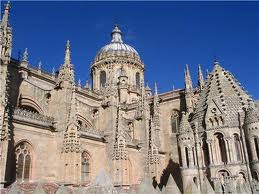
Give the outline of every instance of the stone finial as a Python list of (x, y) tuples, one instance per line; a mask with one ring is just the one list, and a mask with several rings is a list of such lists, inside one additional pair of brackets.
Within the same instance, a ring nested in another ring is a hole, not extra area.
[(114, 29), (113, 30), (111, 34), (112, 38), (112, 41), (110, 42), (114, 42), (123, 43), (122, 38), (122, 33), (117, 24), (116, 24)]
[(81, 79), (79, 79), (78, 82), (78, 87), (81, 87)]
[(86, 80), (85, 89), (89, 90), (90, 88), (89, 80)]
[(189, 68), (187, 63), (186, 65), (185, 72), (185, 88), (186, 92), (191, 92), (193, 88), (192, 81), (190, 74)]
[(71, 56), (70, 46), (70, 42), (71, 41), (67, 40), (65, 52), (65, 62), (64, 60), (65, 64), (70, 64), (71, 62), (71, 58), (70, 54)]
[(43, 62), (39, 61), (38, 66), (38, 71), (41, 71), (42, 67), (42, 63)]
[(26, 47), (23, 54), (23, 57), (22, 62), (27, 62), (28, 64), (28, 49)]
[(21, 60), (20, 66), (24, 67), (28, 67), (28, 50), (26, 47), (23, 54), (22, 62)]
[(52, 76), (55, 77), (55, 68), (53, 66), (52, 71)]
[(201, 66), (199, 63), (198, 68), (198, 85), (201, 91), (203, 89), (204, 85), (204, 80), (202, 71)]
[(8, 1), (5, 7), (4, 12), (2, 19), (2, 24), (6, 29), (7, 25), (8, 27), (9, 17), (11, 6), (10, 5), (10, 1)]

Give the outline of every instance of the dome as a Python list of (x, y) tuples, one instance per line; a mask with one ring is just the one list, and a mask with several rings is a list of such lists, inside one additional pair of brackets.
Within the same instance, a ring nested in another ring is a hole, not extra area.
[(129, 45), (124, 43), (122, 39), (122, 33), (118, 26), (116, 25), (111, 34), (112, 38), (111, 42), (103, 47), (102, 47), (98, 53), (95, 58), (95, 61), (98, 61), (111, 56), (121, 56), (130, 57), (136, 59), (140, 61), (140, 57), (138, 53), (134, 48)]

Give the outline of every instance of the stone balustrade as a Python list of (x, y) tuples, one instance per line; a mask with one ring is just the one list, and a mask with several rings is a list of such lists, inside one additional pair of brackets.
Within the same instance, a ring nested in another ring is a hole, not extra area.
[(54, 122), (54, 118), (34, 112), (27, 110), (19, 108), (16, 108), (14, 111), (13, 115), (13, 119), (21, 122), (32, 123), (30, 124), (40, 125), (46, 127), (53, 127)]

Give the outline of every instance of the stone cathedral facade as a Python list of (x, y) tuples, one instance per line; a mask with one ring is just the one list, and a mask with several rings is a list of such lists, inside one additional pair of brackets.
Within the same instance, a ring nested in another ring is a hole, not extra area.
[(159, 94), (156, 84), (153, 92), (145, 82), (144, 75), (145, 65), (137, 51), (132, 47), (123, 42), (123, 37), (118, 25), (112, 30), (110, 43), (101, 48), (95, 57), (90, 69), (92, 80), (86, 84), (76, 83), (73, 75), (77, 65), (72, 65), (70, 43), (66, 42), (64, 62), (57, 72), (45, 72), (40, 62), (37, 69), (29, 63), (29, 52), (25, 49), (22, 59), (18, 60), (11, 57), (12, 45), (12, 29), (9, 23), (10, 3), (6, 3), (0, 27), (0, 130), (0, 180), (3, 193), (18, 193), (22, 191), (26, 193), (153, 193), (195, 194), (202, 193), (259, 193), (259, 118), (257, 105), (231, 73), (223, 68), (219, 62), (215, 61), (213, 69), (204, 80), (201, 66), (198, 67), (198, 85), (194, 87), (187, 65), (184, 74), (185, 88)]

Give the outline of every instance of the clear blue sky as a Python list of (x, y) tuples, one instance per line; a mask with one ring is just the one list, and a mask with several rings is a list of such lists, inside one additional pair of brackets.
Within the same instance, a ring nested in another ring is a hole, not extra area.
[(185, 64), (189, 64), (194, 85), (197, 81), (197, 69), (199, 62), (202, 66), (205, 74), (206, 69), (212, 70), (215, 55), (226, 70), (230, 70), (254, 98), (259, 99), (259, 2), (81, 2), (17, 2), (12, 2), (11, 20), (14, 36), (13, 47), (13, 57), (17, 57), (19, 50), (23, 51), (26, 46), (29, 51), (29, 60), (35, 67), (41, 59), (44, 69), (51, 71), (52, 67), (58, 68), (63, 62), (65, 41), (69, 39), (72, 45), (72, 61), (75, 67), (76, 79), (81, 79), (83, 85), (89, 77), (89, 72), (90, 65), (96, 54), (101, 47), (110, 41), (110, 33), (117, 21), (124, 34), (124, 41), (134, 47), (139, 53), (146, 66), (145, 79), (152, 86), (156, 80), (161, 93), (172, 89), (173, 85), (177, 88), (183, 88), (183, 71)]

